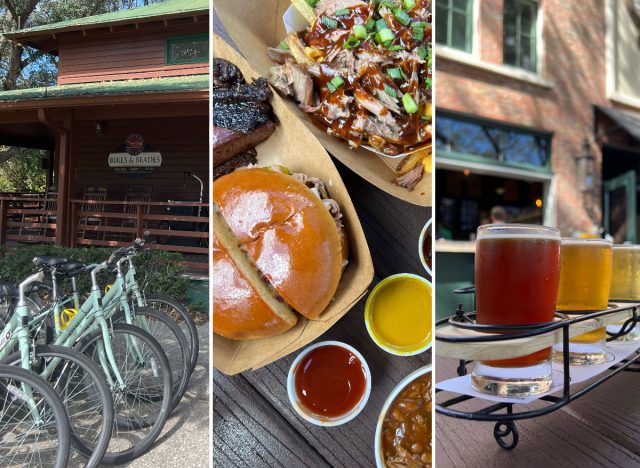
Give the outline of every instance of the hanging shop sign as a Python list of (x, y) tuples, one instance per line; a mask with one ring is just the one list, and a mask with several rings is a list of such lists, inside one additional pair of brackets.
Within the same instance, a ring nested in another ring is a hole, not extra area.
[(117, 173), (142, 174), (152, 173), (154, 169), (161, 166), (162, 160), (161, 154), (145, 142), (141, 134), (131, 134), (126, 139), (124, 143), (117, 148), (114, 152), (109, 154), (108, 161), (108, 165), (113, 168)]

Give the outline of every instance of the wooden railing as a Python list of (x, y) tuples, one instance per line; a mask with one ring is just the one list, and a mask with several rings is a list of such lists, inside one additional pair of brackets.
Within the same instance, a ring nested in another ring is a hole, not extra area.
[[(190, 254), (208, 255), (209, 221), (208, 211), (209, 205), (205, 203), (174, 201), (168, 202), (134, 201), (85, 200), (73, 199), (70, 203), (70, 215), (66, 221), (72, 248), (79, 245), (116, 247), (129, 245), (134, 238), (142, 236), (146, 231), (149, 233), (147, 247)], [(37, 194), (24, 194), (8, 195), (0, 194), (0, 245), (5, 245), (7, 241), (42, 243), (55, 243), (58, 226), (56, 200)]]
[(25, 194), (0, 196), (0, 245), (4, 245), (8, 241), (54, 243), (56, 228), (56, 209), (45, 209), (48, 203), (56, 202), (37, 194), (29, 196)]
[[(170, 202), (81, 200), (73, 199), (71, 203), (71, 217), (73, 221), (71, 235), (72, 243), (83, 245), (108, 246), (126, 246), (136, 237), (141, 237), (146, 230), (149, 234), (149, 241), (147, 245), (152, 248), (194, 254), (208, 254), (209, 220), (207, 203), (174, 201)], [(191, 214), (175, 214), (175, 211), (181, 211)], [(200, 208), (200, 216), (196, 215)]]

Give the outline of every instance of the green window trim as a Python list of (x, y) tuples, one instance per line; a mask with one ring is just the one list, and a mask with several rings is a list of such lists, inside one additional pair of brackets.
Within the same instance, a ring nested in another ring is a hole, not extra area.
[[(534, 73), (538, 73), (537, 46), (537, 33), (538, 11), (539, 5), (538, 0), (505, 0), (505, 5), (503, 15), (503, 64), (510, 65)], [(515, 42), (515, 56), (512, 61), (507, 57), (506, 50), (507, 29), (505, 25), (506, 23), (507, 1), (514, 6), (516, 14), (516, 20), (514, 36)], [(530, 17), (530, 24), (529, 28), (523, 28), (522, 24), (523, 12), (525, 9), (529, 9)], [(528, 40), (529, 44), (529, 48), (528, 52), (523, 51), (523, 40)], [(525, 56), (529, 58), (529, 67), (524, 62)]]
[[(483, 118), (459, 112), (446, 110), (437, 110), (435, 118), (435, 130), (434, 135), (437, 157), (445, 157), (463, 162), (483, 164), (498, 167), (525, 170), (541, 174), (553, 174), (551, 163), (551, 152), (553, 133), (538, 130), (534, 128), (510, 124), (495, 120)], [(457, 151), (448, 149), (439, 143), (437, 135), (438, 129), (438, 121), (440, 117), (443, 117), (456, 120), (460, 122), (482, 125), (517, 133), (526, 134), (547, 140), (546, 151), (546, 164), (542, 165), (538, 165), (511, 161), (502, 161), (489, 157), (471, 153)]]
[[(466, 8), (461, 8), (454, 6), (455, 0), (437, 0), (436, 5), (436, 9), (446, 9), (446, 38), (444, 42), (438, 40), (437, 42), (448, 47), (463, 51), (468, 53), (472, 53), (473, 32), (473, 8), (474, 0), (466, 0)], [(454, 31), (453, 24), (454, 14), (465, 15), (465, 43), (462, 49), (454, 43), (453, 35)], [(445, 24), (437, 20), (439, 16), (436, 13), (436, 28), (442, 27)], [(436, 33), (436, 38), (439, 36)]]
[(172, 49), (173, 45), (184, 42), (195, 41), (206, 41), (208, 49), (209, 49), (209, 33), (203, 33), (201, 34), (170, 37), (166, 39), (165, 62), (168, 65), (174, 65), (194, 63), (207, 63), (209, 60), (209, 51), (207, 50), (206, 56), (198, 57), (183, 59), (177, 59), (172, 56)]

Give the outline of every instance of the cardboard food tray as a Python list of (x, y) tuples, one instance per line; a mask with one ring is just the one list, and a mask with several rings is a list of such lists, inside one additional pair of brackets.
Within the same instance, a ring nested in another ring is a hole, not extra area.
[[(342, 317), (366, 292), (373, 278), (374, 270), (367, 242), (352, 202), (339, 174), (327, 152), (278, 95), (274, 93), (271, 104), (280, 124), (270, 138), (256, 147), (260, 166), (279, 164), (284, 165), (293, 172), (303, 172), (321, 178), (325, 183), (330, 194), (340, 205), (349, 244), (348, 264), (344, 272), (334, 299), (317, 320), (310, 320), (300, 317), (296, 326), (282, 334), (258, 340), (236, 341), (217, 336), (213, 339), (213, 366), (225, 374), (231, 375), (264, 366), (304, 346), (320, 336)], [(248, 82), (261, 75), (221, 38), (213, 34), (213, 56), (225, 59), (237, 65)]]
[[(268, 76), (270, 68), (275, 65), (267, 55), (267, 47), (276, 47), (286, 35), (283, 19), (284, 13), (291, 4), (289, 0), (214, 0), (214, 6), (228, 33), (249, 63), (263, 76)], [(315, 126), (307, 115), (298, 109), (293, 99), (286, 99), (286, 105), (292, 114), (297, 117), (332, 155), (369, 182), (393, 196), (413, 204), (424, 206), (432, 206), (432, 174), (425, 173), (422, 180), (412, 192), (391, 182), (395, 175), (393, 168), (399, 163), (399, 159), (385, 158), (362, 148), (353, 150), (349, 148), (348, 143), (330, 135)]]

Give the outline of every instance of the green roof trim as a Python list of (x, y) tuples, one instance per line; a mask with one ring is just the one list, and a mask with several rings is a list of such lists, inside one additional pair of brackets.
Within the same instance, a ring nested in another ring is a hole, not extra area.
[(19, 40), (22, 36), (32, 36), (41, 33), (51, 33), (62, 30), (104, 26), (115, 23), (131, 23), (144, 20), (151, 20), (158, 17), (181, 16), (186, 16), (197, 13), (208, 13), (209, 9), (209, 0), (167, 0), (163, 2), (132, 9), (80, 18), (76, 19), (28, 28), (7, 33), (3, 33), (6, 38)]
[(163, 78), (143, 79), (74, 84), (49, 87), (19, 89), (0, 92), (0, 108), (3, 102), (13, 102), (17, 101), (95, 96), (172, 92), (179, 92), (201, 90), (209, 90), (209, 75), (193, 75), (191, 76), (184, 76)]

